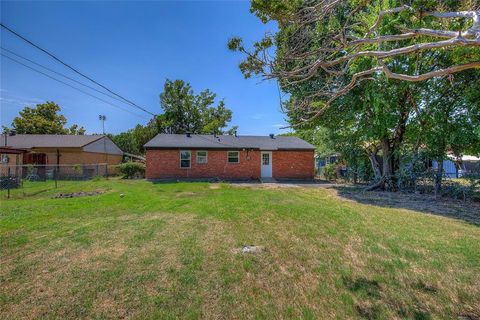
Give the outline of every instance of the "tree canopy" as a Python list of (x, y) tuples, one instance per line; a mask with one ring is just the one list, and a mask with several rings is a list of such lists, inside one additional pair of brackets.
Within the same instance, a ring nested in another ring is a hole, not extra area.
[(396, 189), (403, 159), (408, 154), (426, 153), (433, 159), (444, 159), (448, 151), (460, 155), (466, 152), (478, 152), (480, 124), (478, 112), (480, 85), (480, 18), (479, 5), (474, 1), (452, 1), (442, 2), (423, 0), (397, 1), (317, 0), (313, 1), (251, 0), (251, 11), (264, 22), (275, 21), (280, 26), (276, 34), (268, 34), (250, 47), (237, 37), (231, 39), (227, 45), (231, 50), (243, 53), (245, 58), (239, 66), (246, 78), (257, 75), (265, 79), (276, 79), (289, 98), (283, 106), (291, 125), (299, 135), (312, 134), (323, 147), (318, 148), (342, 153), (351, 165), (357, 163), (359, 157), (370, 159), (372, 170), (378, 183), (371, 187)]
[[(12, 126), (18, 134), (67, 134), (82, 135), (85, 133), (85, 129), (75, 124), (66, 128), (67, 120), (64, 115), (60, 114), (61, 108), (57, 103), (47, 101), (46, 103), (38, 104), (34, 107), (25, 107), (23, 110), (19, 112), (19, 116), (15, 117), (12, 123)], [(4, 127), (4, 131), (8, 131), (9, 129)]]
[[(364, 81), (380, 78), (416, 82), (480, 67), (480, 10), (477, 1), (445, 1), (415, 0), (403, 1), (313, 0), (301, 1), (279, 0), (272, 1), (252, 0), (251, 11), (264, 21), (277, 21), (280, 30), (275, 34), (266, 34), (264, 38), (254, 43), (251, 49), (237, 37), (230, 40), (229, 49), (245, 53), (245, 59), (239, 66), (245, 76), (259, 75), (266, 79), (278, 79), (283, 89), (288, 92), (313, 80), (318, 84), (315, 90), (305, 91), (302, 96), (298, 97), (294, 106), (304, 113), (303, 121), (318, 117), (337, 99)], [(437, 55), (446, 51), (450, 53), (452, 58), (447, 65), (437, 64)], [(407, 57), (412, 63), (405, 63)]]
[(144, 126), (139, 124), (135, 128), (111, 137), (119, 147), (126, 152), (134, 154), (143, 154), (143, 145), (159, 133), (167, 133), (180, 134), (188, 132), (196, 134), (233, 134), (237, 129), (237, 125), (227, 129), (228, 124), (231, 120), (232, 116), (232, 111), (226, 107), (224, 101), (221, 99), (215, 107), (216, 94), (207, 89), (197, 94), (195, 94), (190, 84), (182, 80), (176, 80), (172, 81), (167, 79), (165, 83), (163, 92), (160, 95), (160, 104), (162, 113), (150, 120), (148, 124)]
[[(217, 134), (228, 133), (230, 130), (225, 130), (232, 117), (232, 111), (225, 107), (224, 101), (220, 100), (217, 106), (213, 106), (215, 102), (216, 95), (208, 89), (195, 94), (190, 84), (180, 80), (171, 81), (167, 79), (164, 86), (164, 90), (160, 95), (160, 103), (163, 113), (156, 117), (156, 122), (159, 132), (180, 134), (188, 132), (199, 134)], [(235, 130), (234, 126), (230, 131)]]

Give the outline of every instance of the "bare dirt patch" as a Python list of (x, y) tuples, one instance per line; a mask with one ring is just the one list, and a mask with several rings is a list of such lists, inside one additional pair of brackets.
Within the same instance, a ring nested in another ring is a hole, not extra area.
[(59, 193), (52, 197), (53, 198), (57, 199), (58, 198), (72, 198), (90, 196), (94, 196), (99, 195), (105, 193), (105, 191), (101, 190), (95, 190), (97, 191), (82, 192), (64, 193)]
[(187, 198), (199, 196), (200, 194), (196, 192), (178, 192), (180, 193), (176, 193), (176, 197), (181, 198)]
[(271, 182), (265, 183), (252, 181), (250, 182), (230, 182), (229, 184), (233, 186), (240, 187), (258, 188), (265, 189), (272, 189), (295, 188), (328, 188), (344, 186), (343, 184), (332, 183), (328, 181), (318, 180), (311, 180), (297, 181), (294, 180), (290, 181), (283, 181)]

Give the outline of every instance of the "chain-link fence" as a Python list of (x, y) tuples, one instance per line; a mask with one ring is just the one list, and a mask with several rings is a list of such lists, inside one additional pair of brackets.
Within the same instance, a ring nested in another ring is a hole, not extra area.
[(24, 193), (29, 191), (36, 192), (37, 189), (48, 188), (56, 188), (64, 181), (87, 180), (100, 177), (106, 177), (118, 174), (116, 166), (110, 166), (105, 163), (99, 163), (97, 164), (82, 164), (68, 165), (64, 164), (54, 165), (35, 165), (31, 164), (23, 165), (18, 165), (0, 164), (0, 190), (7, 192), (7, 197), (10, 197), (10, 190), (19, 188), (24, 189)]

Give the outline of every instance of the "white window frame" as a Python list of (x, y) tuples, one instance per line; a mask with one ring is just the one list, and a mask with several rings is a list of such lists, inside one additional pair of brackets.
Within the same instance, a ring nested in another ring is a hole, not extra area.
[[(196, 163), (199, 164), (207, 164), (208, 162), (208, 151), (204, 150), (200, 150), (196, 151)], [(199, 162), (199, 158), (205, 158), (205, 161), (203, 162)], [(205, 156), (199, 156), (199, 154), (200, 152), (205, 153)]]
[[(233, 150), (231, 151), (227, 151), (227, 163), (232, 164), (236, 164), (240, 163), (240, 151), (237, 151)], [(234, 162), (229, 161), (230, 157), (229, 153), (234, 152), (237, 154), (237, 160), (238, 161)]]
[[(268, 167), (271, 163), (271, 154), (269, 153), (263, 152), (265, 153), (261, 153), (261, 157), (262, 157), (261, 161), (262, 165), (268, 165)], [(269, 156), (267, 157), (268, 159), (268, 164), (265, 164), (264, 161), (264, 155), (265, 155)]]
[[(183, 169), (187, 169), (191, 168), (191, 151), (189, 150), (180, 150), (179, 154), (180, 162), (180, 168)], [(188, 159), (187, 159), (182, 159), (182, 153), (184, 152), (188, 152), (189, 156)], [(182, 161), (186, 161), (187, 160), (189, 161), (189, 166), (187, 167), (183, 167), (182, 165)]]

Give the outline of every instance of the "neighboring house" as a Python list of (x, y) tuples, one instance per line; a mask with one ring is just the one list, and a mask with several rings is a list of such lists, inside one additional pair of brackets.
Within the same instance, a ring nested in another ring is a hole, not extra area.
[(329, 164), (333, 164), (336, 163), (339, 155), (337, 154), (330, 154), (332, 155), (324, 156), (317, 155), (315, 156), (316, 160), (316, 168), (319, 169)]
[(24, 150), (24, 154), (17, 155), (14, 161), (11, 154), (6, 155), (2, 153), (2, 164), (11, 166), (16, 164), (29, 165), (36, 165), (49, 167), (67, 165), (85, 165), (105, 163), (112, 165), (120, 164), (122, 162), (123, 154), (122, 150), (115, 145), (111, 139), (106, 136), (100, 135), (56, 135), (18, 134), (14, 136), (1, 136), (0, 143), (5, 145), (1, 148), (8, 149)]
[(179, 134), (159, 134), (145, 145), (146, 153), (146, 179), (194, 179), (203, 178), (238, 179), (244, 180), (264, 178), (289, 179), (314, 179), (314, 146), (296, 137), (286, 136), (242, 136)]
[[(469, 173), (477, 171), (477, 173), (480, 169), (480, 158), (478, 157), (466, 155), (462, 156), (459, 160), (452, 155), (448, 155), (448, 159), (443, 161), (443, 173), (445, 177), (450, 178), (457, 178), (462, 177), (465, 173)], [(432, 161), (432, 169), (437, 170), (438, 166), (438, 161)]]
[[(22, 149), (18, 149), (10, 148), (0, 147), (0, 178), (10, 176), (18, 176), (20, 169), (19, 167), (22, 163), (23, 156), (27, 151)], [(3, 182), (0, 187), (1, 189), (3, 186)]]

